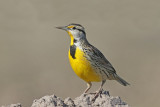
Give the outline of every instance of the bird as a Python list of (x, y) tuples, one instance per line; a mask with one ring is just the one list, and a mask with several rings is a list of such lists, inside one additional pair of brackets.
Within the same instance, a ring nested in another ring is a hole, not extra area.
[(92, 82), (101, 82), (100, 88), (97, 90), (93, 99), (94, 100), (96, 99), (103, 89), (103, 85), (105, 84), (106, 80), (115, 80), (124, 86), (131, 85), (119, 76), (117, 75), (116, 71), (112, 65), (98, 49), (89, 43), (86, 37), (86, 34), (85, 29), (81, 24), (71, 23), (71, 24), (64, 26), (57, 27), (55, 28), (60, 29), (66, 31), (70, 37), (71, 38), (70, 45), (68, 53), (69, 61), (72, 68), (76, 75), (86, 82), (87, 83), (87, 87), (84, 92), (85, 95), (88, 92), (92, 85)]

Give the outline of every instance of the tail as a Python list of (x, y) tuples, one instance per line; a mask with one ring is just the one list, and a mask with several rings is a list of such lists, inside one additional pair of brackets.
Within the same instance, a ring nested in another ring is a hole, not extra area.
[(116, 74), (115, 77), (116, 81), (125, 86), (130, 85), (129, 83), (124, 80)]

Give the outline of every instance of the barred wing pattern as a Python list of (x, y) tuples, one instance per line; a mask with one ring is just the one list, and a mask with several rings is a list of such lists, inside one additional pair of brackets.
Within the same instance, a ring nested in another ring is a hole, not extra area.
[(85, 57), (88, 58), (86, 59), (90, 61), (92, 66), (96, 69), (97, 69), (97, 73), (101, 75), (103, 79), (112, 79), (116, 78), (114, 76), (115, 73), (116, 75), (116, 72), (112, 65), (111, 64), (99, 50), (95, 47), (89, 44), (89, 45), (83, 48), (83, 50), (85, 54)]

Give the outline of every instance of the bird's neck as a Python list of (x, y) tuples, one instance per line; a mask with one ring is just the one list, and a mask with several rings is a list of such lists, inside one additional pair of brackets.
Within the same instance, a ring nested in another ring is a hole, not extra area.
[(71, 39), (70, 46), (74, 45), (79, 46), (84, 45), (82, 44), (87, 44), (85, 45), (89, 44), (88, 39), (87, 41), (86, 36), (84, 36), (80, 38), (74, 38), (72, 34), (69, 32), (68, 33)]
[(78, 39), (73, 38), (72, 40), (71, 38), (71, 45), (70, 43), (71, 46), (74, 45), (78, 47), (83, 47), (81, 46), (88, 45), (89, 44), (88, 40), (86, 38), (82, 38)]

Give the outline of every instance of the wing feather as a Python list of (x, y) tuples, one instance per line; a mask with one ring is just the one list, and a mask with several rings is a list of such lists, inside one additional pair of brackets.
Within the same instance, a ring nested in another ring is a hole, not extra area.
[(86, 56), (88, 59), (89, 60), (92, 62), (95, 62), (97, 66), (98, 65), (102, 67), (108, 71), (110, 73), (116, 73), (116, 72), (112, 65), (111, 64), (105, 57), (97, 48), (92, 45), (88, 45), (90, 46), (87, 46), (87, 48), (85, 48), (84, 52), (85, 50), (90, 52), (86, 52)]

